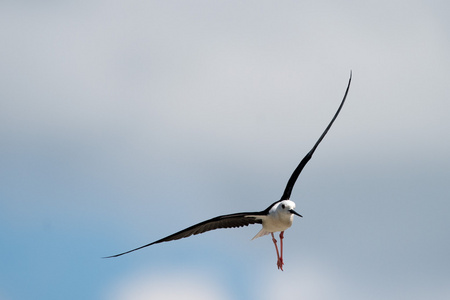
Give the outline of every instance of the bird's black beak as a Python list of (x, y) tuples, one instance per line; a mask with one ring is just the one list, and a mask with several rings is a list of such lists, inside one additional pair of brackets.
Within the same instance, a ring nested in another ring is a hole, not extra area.
[(301, 217), (303, 216), (293, 210), (292, 208), (290, 211), (291, 213), (296, 215), (300, 217)]

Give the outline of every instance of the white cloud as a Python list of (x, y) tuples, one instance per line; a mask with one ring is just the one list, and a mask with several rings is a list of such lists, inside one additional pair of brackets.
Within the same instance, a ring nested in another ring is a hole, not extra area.
[(217, 279), (212, 276), (206, 276), (207, 272), (199, 272), (183, 270), (179, 270), (171, 269), (159, 274), (147, 272), (142, 272), (131, 274), (121, 280), (112, 287), (107, 293), (107, 299), (114, 300), (143, 300), (154, 299), (177, 300), (208, 300), (213, 299), (218, 300), (231, 299)]
[(338, 299), (339, 292), (341, 283), (331, 270), (325, 266), (318, 263), (313, 263), (311, 262), (305, 265), (300, 265), (292, 261), (285, 268), (284, 273), (267, 271), (267, 273), (272, 274), (268, 279), (271, 287), (270, 289), (266, 289), (260, 297), (265, 300), (274, 299), (313, 299), (317, 300), (334, 299)]
[(267, 270), (265, 273), (272, 275), (267, 279), (267, 287), (270, 283), (271, 288), (263, 291), (259, 298), (263, 300), (275, 299), (298, 300), (305, 299), (323, 300), (332, 299), (336, 300), (361, 299), (371, 300), (384, 299), (388, 300), (405, 299), (413, 300), (436, 299), (442, 300), (449, 299), (450, 293), (450, 289), (447, 284), (441, 281), (437, 282), (405, 282), (400, 280), (388, 279), (391, 274), (385, 274), (386, 278), (381, 278), (377, 281), (370, 282), (371, 274), (370, 270), (366, 273), (367, 277), (363, 276), (357, 277), (342, 272), (343, 270), (336, 269), (314, 259), (312, 260), (305, 260), (303, 264), (299, 264), (294, 261), (287, 267), (285, 265), (285, 273), (281, 274)]

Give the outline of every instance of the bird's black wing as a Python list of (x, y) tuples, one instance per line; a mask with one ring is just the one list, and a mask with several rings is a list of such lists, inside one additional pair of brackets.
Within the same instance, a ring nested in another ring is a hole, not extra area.
[(283, 194), (280, 200), (286, 200), (290, 199), (291, 193), (297, 179), (304, 167), (308, 162), (311, 158), (316, 149), (322, 140), (325, 136), (340, 112), (341, 108), (342, 108), (347, 96), (350, 86), (352, 77), (352, 73), (350, 71), (350, 76), (348, 84), (342, 101), (337, 111), (329, 124), (318, 140), (313, 147), (308, 153), (301, 161), (291, 176), (287, 184)]
[(264, 212), (246, 212), (244, 213), (238, 213), (219, 216), (202, 222), (192, 226), (156, 241), (140, 247), (115, 255), (104, 257), (105, 258), (109, 258), (116, 257), (141, 249), (158, 243), (171, 241), (180, 239), (188, 237), (192, 235), (200, 234), (208, 231), (223, 228), (233, 228), (247, 226), (251, 224), (261, 224), (262, 222), (261, 218), (258, 218), (259, 215), (264, 215)]

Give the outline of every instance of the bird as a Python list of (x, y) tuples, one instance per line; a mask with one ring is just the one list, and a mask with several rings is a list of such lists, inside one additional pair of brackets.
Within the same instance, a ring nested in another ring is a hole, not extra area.
[[(291, 227), (295, 215), (301, 217), (303, 216), (295, 211), (296, 204), (290, 199), (293, 188), (302, 170), (312, 157), (316, 149), (323, 139), (333, 124), (340, 112), (345, 102), (350, 86), (352, 78), (352, 72), (350, 72), (350, 76), (344, 96), (334, 116), (322, 134), (312, 148), (300, 162), (290, 177), (285, 188), (281, 198), (273, 203), (264, 210), (255, 212), (244, 212), (221, 215), (204, 221), (165, 237), (137, 248), (114, 255), (103, 257), (104, 258), (112, 258), (121, 256), (159, 243), (172, 241), (207, 232), (215, 229), (244, 227), (253, 224), (261, 224), (262, 228), (251, 240), (270, 234), (274, 243), (277, 256), (277, 266), (279, 270), (283, 271), (283, 247), (284, 231)], [(280, 240), (280, 248), (278, 248), (276, 239), (274, 235), (275, 232), (280, 232), (279, 236)]]

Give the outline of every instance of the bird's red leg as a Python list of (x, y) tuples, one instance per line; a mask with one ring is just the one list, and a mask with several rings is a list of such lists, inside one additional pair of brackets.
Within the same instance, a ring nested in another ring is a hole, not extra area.
[(282, 260), (280, 257), (278, 248), (277, 244), (277, 240), (275, 238), (273, 233), (271, 233), (272, 237), (272, 240), (275, 246), (276, 251), (277, 255), (277, 266), (279, 270), (280, 268), (283, 272), (282, 265), (283, 265)]
[(282, 267), (284, 265), (283, 258), (283, 243), (284, 235), (284, 231), (282, 231), (279, 236), (280, 236), (280, 250), (281, 254), (279, 259), (278, 260), (278, 265), (280, 265), (279, 269), (283, 270)]

